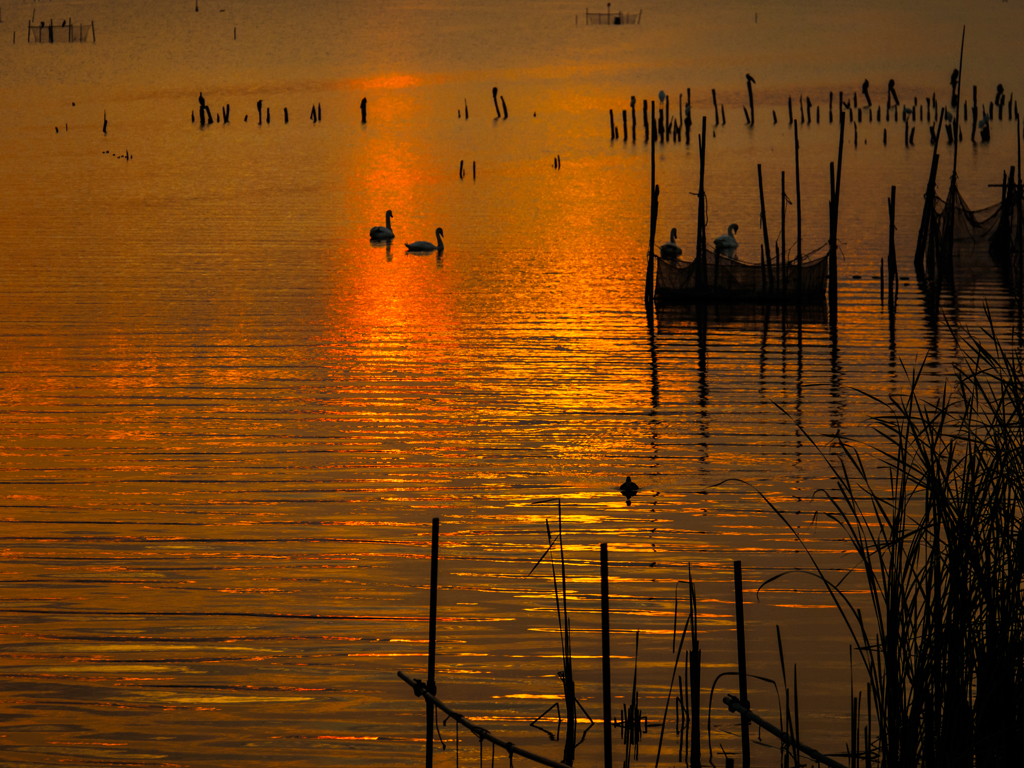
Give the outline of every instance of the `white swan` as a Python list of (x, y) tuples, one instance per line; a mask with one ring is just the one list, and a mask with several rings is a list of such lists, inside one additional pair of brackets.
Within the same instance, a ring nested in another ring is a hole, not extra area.
[(390, 209), (386, 211), (386, 222), (385, 226), (375, 226), (370, 229), (370, 238), (374, 240), (383, 240), (395, 238), (390, 222), (393, 214)]
[(738, 231), (738, 225), (734, 223), (728, 226), (728, 233), (719, 236), (714, 240), (715, 252), (723, 255), (727, 257), (732, 258), (735, 252), (738, 247), (738, 243), (734, 236), (734, 232)]
[(406, 243), (405, 245), (408, 251), (419, 252), (431, 252), (436, 251), (440, 252), (444, 250), (444, 244), (442, 238), (444, 234), (442, 228), (438, 227), (435, 232), (437, 240), (437, 244), (427, 241), (418, 241), (411, 243)]
[(670, 242), (664, 244), (660, 246), (660, 253), (663, 258), (673, 259), (678, 258), (682, 253), (682, 249), (676, 244), (677, 228), (672, 228), (670, 235)]

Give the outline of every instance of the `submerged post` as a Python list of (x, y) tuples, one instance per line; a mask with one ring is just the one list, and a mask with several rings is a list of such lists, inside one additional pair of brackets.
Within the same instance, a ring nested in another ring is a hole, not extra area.
[(602, 688), (604, 728), (604, 768), (613, 768), (612, 746), (611, 672), (610, 667), (610, 628), (609, 603), (608, 551), (606, 542), (600, 545), (601, 611), (602, 650)]
[[(436, 694), (435, 673), (436, 640), (437, 593), (438, 571), (439, 525), (439, 518), (432, 518), (431, 566), (430, 607), (427, 682), (427, 689), (430, 694)], [(426, 760), (425, 764), (428, 768), (432, 767), (432, 744), (434, 709), (433, 703), (428, 699), (426, 703)]]
[[(745, 707), (750, 707), (747, 697), (747, 680), (745, 650), (745, 636), (743, 606), (743, 592), (741, 566), (741, 561), (734, 561), (734, 577), (737, 644), (740, 702)], [(745, 717), (741, 717), (742, 768), (750, 768), (749, 720)]]

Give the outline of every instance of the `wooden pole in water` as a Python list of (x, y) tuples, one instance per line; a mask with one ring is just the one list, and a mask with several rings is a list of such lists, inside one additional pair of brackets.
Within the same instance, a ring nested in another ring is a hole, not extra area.
[(655, 179), (655, 163), (656, 143), (653, 139), (650, 143), (651, 149), (651, 207), (648, 257), (645, 281), (645, 305), (648, 309), (652, 306), (655, 288), (654, 279), (654, 245), (657, 220), (659, 191)]
[[(439, 518), (432, 518), (431, 566), (430, 607), (427, 682), (427, 689), (432, 695), (436, 694), (435, 673), (437, 598), (438, 566), (439, 532)], [(426, 768), (432, 768), (432, 745), (434, 710), (433, 703), (427, 699), (426, 708)]]
[(891, 303), (894, 297), (898, 278), (898, 268), (896, 259), (895, 240), (895, 219), (896, 185), (891, 186), (891, 195), (889, 199), (889, 239), (888, 262), (888, 280), (889, 300)]
[(633, 143), (637, 142), (636, 141), (636, 116), (635, 111), (636, 97), (631, 95), (630, 105), (631, 115), (632, 139)]
[(754, 80), (749, 73), (746, 76), (750, 110), (750, 125), (753, 126), (755, 118), (754, 113), (754, 104), (752, 88)]
[(712, 89), (713, 105), (715, 113), (715, 126), (717, 127), (719, 124), (719, 118), (718, 111), (717, 98), (715, 89)]
[(760, 162), (757, 167), (760, 199), (760, 209), (765, 259), (765, 262), (767, 271), (768, 293), (774, 293), (774, 277), (773, 273), (767, 221), (762, 176), (762, 167)]
[(690, 766), (697, 768), (701, 765), (700, 749), (700, 680), (701, 654), (697, 631), (696, 610), (696, 598), (691, 576), (690, 589), (692, 624), (692, 644), (690, 654), (691, 733), (690, 756)]
[[(928, 185), (926, 189), (925, 200), (914, 259), (915, 272), (921, 273), (924, 266), (925, 251), (934, 213), (935, 186), (939, 156), (938, 155), (938, 140), (934, 145)], [(944, 108), (939, 121), (941, 125), (946, 113)]]
[(954, 123), (953, 127), (954, 149), (953, 168), (952, 172), (951, 183), (955, 183), (957, 171), (958, 146), (960, 142), (960, 130), (959, 126), (960, 114), (960, 100), (961, 88), (963, 80), (963, 72), (962, 68), (963, 54), (966, 26), (963, 27), (959, 66), (958, 71), (959, 75), (956, 90)]
[(781, 252), (778, 257), (777, 264), (780, 292), (784, 304), (786, 297), (786, 284), (788, 275), (786, 268), (786, 209), (787, 203), (785, 177), (785, 171), (781, 171)]
[(610, 627), (609, 604), (608, 550), (605, 542), (600, 545), (601, 603), (602, 659), (602, 692), (604, 716), (604, 768), (613, 768), (612, 735), (611, 674), (610, 661)]
[(797, 301), (802, 303), (802, 215), (801, 198), (799, 152), (798, 128), (794, 125), (795, 171), (795, 187), (797, 224), (796, 245), (797, 283)]
[(649, 124), (647, 104), (647, 100), (643, 100), (643, 120), (645, 135), (645, 142), (649, 141)]
[(845, 111), (840, 111), (840, 135), (838, 159), (834, 166), (830, 164), (830, 185), (831, 189), (830, 212), (829, 269), (829, 298), (830, 320), (833, 331), (837, 330), (838, 279), (837, 270), (837, 235), (842, 163), (845, 128)]
[(698, 212), (696, 254), (698, 288), (702, 291), (706, 290), (707, 284), (707, 273), (705, 220), (705, 200), (704, 187), (706, 143), (706, 116), (702, 116), (702, 131), (699, 137), (699, 173)]
[[(743, 589), (742, 582), (741, 561), (734, 561), (734, 577), (735, 599), (737, 644), (740, 702), (743, 706), (749, 708), (749, 703), (747, 697), (747, 679), (745, 649), (745, 634), (743, 608)], [(741, 715), (742, 768), (750, 768), (749, 720)]]

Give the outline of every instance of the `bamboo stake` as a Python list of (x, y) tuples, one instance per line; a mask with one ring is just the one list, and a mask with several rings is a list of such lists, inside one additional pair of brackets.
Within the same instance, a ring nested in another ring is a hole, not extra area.
[(699, 714), (700, 702), (701, 651), (696, 632), (696, 621), (694, 624), (693, 641), (691, 651), (690, 679), (691, 709), (691, 729), (690, 764), (691, 768), (697, 768), (701, 765), (700, 726), (700, 718)]
[(652, 306), (655, 288), (654, 279), (654, 245), (657, 221), (659, 189), (655, 182), (655, 164), (656, 142), (651, 140), (651, 204), (649, 246), (645, 284), (645, 305), (648, 309)]
[[(926, 189), (925, 202), (918, 237), (914, 260), (915, 270), (919, 273), (923, 270), (925, 251), (934, 210), (935, 187), (938, 162), (938, 140), (934, 145), (928, 185)], [(945, 114), (944, 108), (938, 122), (941, 126)]]
[(608, 550), (607, 543), (602, 543), (600, 547), (601, 599), (602, 663), (602, 682), (604, 718), (604, 768), (613, 768), (612, 746), (611, 672), (610, 665), (610, 628), (609, 605)]
[(799, 146), (798, 129), (794, 125), (795, 170), (796, 174), (795, 182), (796, 188), (795, 192), (796, 200), (797, 234), (796, 246), (797, 254), (797, 299), (798, 303), (802, 303), (802, 269), (803, 265), (802, 256), (802, 215), (799, 158)]
[(898, 278), (898, 268), (896, 259), (895, 240), (895, 215), (896, 193), (896, 186), (892, 184), (891, 191), (891, 195), (889, 201), (889, 240), (888, 263), (888, 278), (889, 300), (891, 303), (894, 299)]
[(764, 247), (764, 257), (767, 270), (767, 293), (772, 293), (774, 290), (774, 277), (773, 273), (767, 221), (762, 176), (762, 167), (759, 163), (757, 167), (760, 199), (760, 210)]
[(697, 246), (696, 260), (698, 268), (697, 272), (698, 288), (706, 291), (707, 283), (706, 238), (705, 231), (705, 198), (704, 189), (706, 142), (706, 129), (707, 121), (705, 115), (702, 119), (702, 130), (699, 140), (699, 155), (700, 165), (698, 199)]
[(778, 244), (776, 246), (777, 254), (777, 266), (780, 292), (782, 303), (786, 301), (787, 276), (786, 265), (786, 206), (787, 202), (785, 178), (785, 171), (781, 171), (781, 253)]
[[(745, 630), (743, 610), (743, 589), (742, 582), (741, 561), (733, 561), (734, 575), (737, 644), (739, 679), (740, 701), (745, 707), (749, 707), (747, 691), (747, 678), (745, 648)], [(749, 723), (746, 717), (741, 719), (742, 768), (750, 768), (750, 756)]]
[[(435, 674), (436, 641), (437, 593), (438, 569), (439, 530), (439, 518), (432, 518), (431, 570), (429, 633), (428, 658), (426, 693), (432, 695), (436, 693)], [(433, 763), (432, 759), (434, 719), (434, 703), (426, 697), (426, 768), (431, 768)]]
[(829, 267), (829, 297), (830, 319), (833, 329), (837, 330), (838, 279), (837, 270), (837, 235), (842, 163), (845, 127), (846, 111), (840, 111), (840, 134), (838, 160), (835, 166), (834, 178), (830, 178), (831, 193), (830, 210), (830, 231), (828, 263)]

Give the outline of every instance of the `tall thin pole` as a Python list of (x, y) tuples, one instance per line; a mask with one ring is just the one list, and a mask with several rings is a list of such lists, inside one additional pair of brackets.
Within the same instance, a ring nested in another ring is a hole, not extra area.
[[(745, 636), (743, 606), (743, 589), (742, 582), (741, 561), (734, 561), (734, 575), (737, 645), (739, 680), (740, 702), (745, 707), (749, 708), (749, 703), (747, 699), (747, 678), (745, 648)], [(750, 768), (749, 720), (741, 715), (742, 768)]]
[(760, 199), (760, 207), (764, 249), (765, 257), (765, 263), (767, 267), (768, 284), (766, 293), (772, 292), (774, 288), (774, 281), (768, 231), (763, 185), (761, 164), (757, 165)]
[(786, 294), (788, 278), (788, 273), (786, 259), (787, 254), (786, 247), (786, 213), (787, 199), (786, 194), (785, 171), (781, 171), (781, 252), (777, 264), (779, 284), (783, 304), (786, 302)]
[[(432, 695), (436, 694), (435, 675), (436, 640), (437, 596), (438, 574), (439, 526), (439, 518), (432, 518), (431, 570), (429, 633), (427, 683), (427, 689)], [(434, 722), (434, 706), (431, 700), (426, 700), (426, 757), (425, 764), (427, 768), (432, 768), (432, 741)]]
[(604, 768), (613, 768), (612, 745), (612, 721), (611, 688), (609, 593), (608, 560), (608, 551), (606, 543), (602, 543), (600, 547), (601, 567), (602, 673), (603, 706), (604, 712)]
[(837, 330), (837, 312), (838, 290), (837, 259), (837, 235), (842, 163), (845, 129), (845, 111), (840, 111), (840, 120), (839, 152), (834, 175), (830, 176), (831, 197), (830, 202), (830, 229), (828, 262), (829, 270), (829, 301), (830, 321), (834, 331)]
[(576, 705), (575, 684), (573, 675), (570, 620), (568, 612), (567, 599), (567, 592), (561, 505), (562, 500), (558, 499), (558, 515), (559, 545), (561, 557), (562, 595), (565, 633), (563, 682), (565, 693), (567, 727), (565, 749), (563, 760), (567, 765), (572, 765), (576, 743)]
[(650, 309), (653, 301), (655, 288), (654, 281), (654, 245), (658, 211), (658, 190), (655, 179), (655, 142), (651, 141), (651, 204), (649, 246), (645, 284), (645, 306)]
[(696, 259), (698, 288), (706, 291), (707, 283), (707, 273), (705, 233), (705, 201), (704, 188), (705, 166), (706, 136), (706, 115), (702, 119), (702, 130), (699, 139), (699, 164), (698, 217), (697, 228)]
[(895, 219), (896, 185), (891, 185), (891, 195), (889, 201), (889, 228), (888, 261), (887, 267), (888, 273), (888, 287), (890, 306), (894, 298), (895, 289), (898, 284), (898, 270), (896, 258), (895, 241)]
[(796, 249), (797, 277), (797, 288), (798, 302), (802, 301), (802, 215), (801, 198), (798, 131), (797, 125), (794, 121), (795, 170), (795, 175), (796, 215), (797, 221)]
[(691, 573), (690, 582), (691, 616), (693, 621), (692, 640), (690, 655), (690, 719), (691, 729), (690, 764), (691, 768), (700, 768), (701, 764), (700, 725), (700, 694), (701, 690), (700, 681), (701, 651), (697, 631), (696, 608), (696, 600)]
[(960, 142), (959, 135), (960, 103), (960, 98), (963, 80), (963, 74), (962, 65), (966, 26), (963, 27), (956, 93), (954, 123), (954, 155), (953, 160), (952, 183), (954, 183), (957, 176), (957, 166), (958, 146)]

